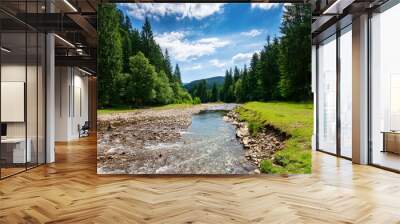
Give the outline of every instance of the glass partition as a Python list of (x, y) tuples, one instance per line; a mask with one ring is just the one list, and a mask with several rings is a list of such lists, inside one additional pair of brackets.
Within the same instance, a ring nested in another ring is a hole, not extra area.
[(351, 25), (341, 31), (341, 35), (339, 39), (340, 43), (340, 104), (340, 155), (349, 158), (353, 157), (352, 156), (352, 33), (352, 29)]
[(2, 133), (1, 140), (2, 178), (22, 171), (26, 170), (26, 162), (30, 162), (31, 154), (30, 150), (26, 150), (29, 146), (29, 142), (27, 146), (27, 141), (26, 106), (26, 94), (27, 84), (26, 86), (27, 71), (26, 60), (27, 62), (26, 33), (24, 32), (3, 33), (1, 35), (2, 56), (1, 59), (1, 118)]
[[(45, 47), (46, 42), (44, 34), (32, 27), (18, 20), (11, 15), (0, 12), (0, 45), (1, 49), (0, 66), (0, 88), (1, 92), (0, 103), (1, 136), (0, 153), (0, 178), (4, 178), (11, 175), (21, 172), (45, 162), (45, 60), (46, 56)], [(19, 13), (36, 13), (43, 11), (43, 1), (36, 1), (32, 2), (22, 1), (11, 1), (7, 3), (2, 2), (0, 6), (5, 7), (10, 10), (14, 9)]]
[(320, 43), (318, 50), (318, 124), (318, 149), (324, 151), (331, 153), (336, 153), (336, 82), (336, 37), (335, 35)]
[(400, 33), (396, 28), (400, 19), (400, 4), (399, 4), (379, 14), (375, 14), (371, 19), (371, 64), (372, 68), (371, 75), (371, 80), (370, 117), (371, 123), (370, 136), (372, 141), (370, 158), (372, 163), (376, 165), (396, 170), (400, 170), (400, 79), (400, 65), (398, 55), (400, 51)]

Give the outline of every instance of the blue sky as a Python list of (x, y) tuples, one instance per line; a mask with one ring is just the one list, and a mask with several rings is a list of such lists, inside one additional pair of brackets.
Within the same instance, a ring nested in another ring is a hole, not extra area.
[(225, 70), (236, 65), (241, 68), (245, 64), (249, 64), (251, 55), (255, 52), (260, 51), (265, 44), (267, 35), (272, 37), (280, 35), (279, 29), (283, 12), (283, 4), (269, 3), (232, 3), (228, 4), (214, 3), (207, 4), (191, 3), (125, 3), (117, 5), (131, 20), (133, 27), (140, 29), (146, 16), (150, 19), (155, 38), (163, 50), (168, 49), (173, 64), (178, 63), (181, 69), (182, 79), (184, 83), (199, 79), (225, 75)]

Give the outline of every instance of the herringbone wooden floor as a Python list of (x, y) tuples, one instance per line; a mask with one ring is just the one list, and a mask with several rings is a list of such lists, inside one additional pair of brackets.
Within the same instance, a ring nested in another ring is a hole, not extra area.
[(368, 166), (353, 165), (348, 161), (317, 152), (313, 153), (313, 175), (282, 176), (200, 177), (144, 177), (122, 176), (96, 176), (96, 142), (94, 138), (87, 138), (83, 141), (57, 145), (57, 163), (40, 167), (10, 178), (0, 181), (0, 223), (179, 223), (374, 223), (400, 223), (400, 175)]

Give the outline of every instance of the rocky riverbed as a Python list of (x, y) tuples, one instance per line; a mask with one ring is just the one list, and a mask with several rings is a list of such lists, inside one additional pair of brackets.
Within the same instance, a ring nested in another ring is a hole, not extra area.
[(242, 145), (235, 136), (235, 127), (223, 120), (223, 114), (214, 111), (229, 111), (238, 105), (232, 104), (201, 104), (189, 108), (169, 109), (147, 109), (99, 116), (98, 121), (98, 173), (103, 174), (248, 174), (257, 172), (257, 167), (246, 159), (244, 149)]
[(232, 110), (225, 117), (224, 115), (224, 120), (230, 122), (236, 126), (236, 135), (244, 146), (246, 150), (245, 157), (254, 164), (259, 167), (262, 160), (267, 159), (272, 159), (275, 152), (276, 152), (284, 148), (284, 143), (288, 136), (276, 129), (270, 126), (266, 126), (262, 128), (259, 132), (254, 135), (251, 135), (248, 128), (248, 123), (240, 121), (239, 116), (236, 112)]
[(253, 174), (260, 173), (258, 168), (262, 159), (271, 159), (275, 152), (283, 148), (286, 136), (271, 127), (266, 127), (255, 135), (250, 135), (247, 124), (240, 121), (238, 115), (233, 111), (237, 104), (204, 104), (191, 107), (174, 109), (142, 109), (134, 111), (102, 115), (98, 116), (98, 174)]
[(146, 146), (172, 143), (176, 142), (191, 123), (191, 116), (207, 108), (207, 105), (197, 105), (193, 107), (182, 109), (169, 109), (165, 110), (145, 109), (129, 112), (107, 114), (99, 116), (97, 124), (98, 130), (98, 148), (97, 146), (98, 173), (144, 173), (147, 171), (139, 169), (146, 167), (156, 167), (163, 163), (163, 153), (155, 150), (145, 150)]

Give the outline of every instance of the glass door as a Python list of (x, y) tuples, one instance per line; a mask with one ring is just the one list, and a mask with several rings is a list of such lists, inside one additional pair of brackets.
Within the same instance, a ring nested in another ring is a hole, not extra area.
[(371, 60), (370, 107), (370, 119), (371, 123), (370, 128), (370, 137), (372, 142), (370, 152), (370, 159), (372, 164), (394, 170), (400, 171), (400, 77), (400, 65), (398, 55), (400, 51), (400, 34), (396, 28), (400, 19), (400, 3), (382, 12), (374, 14), (371, 20)]
[(336, 35), (334, 35), (321, 43), (318, 48), (318, 97), (318, 145), (318, 149), (329, 153), (336, 154), (336, 131), (336, 93), (337, 95), (336, 86), (336, 79), (337, 75), (336, 64)]

